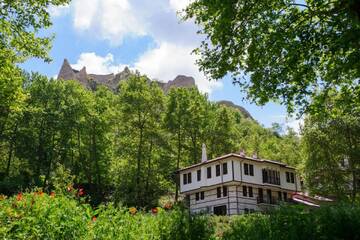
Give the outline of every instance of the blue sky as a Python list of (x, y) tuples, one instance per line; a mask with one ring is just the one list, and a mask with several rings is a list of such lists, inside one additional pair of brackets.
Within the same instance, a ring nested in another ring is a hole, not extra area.
[(280, 122), (284, 127), (289, 126), (297, 129), (299, 122), (291, 118), (287, 118), (285, 107), (272, 103), (261, 107), (243, 100), (244, 95), (237, 86), (232, 84), (230, 78), (226, 77), (218, 82), (209, 82), (195, 65), (196, 57), (190, 51), (200, 44), (201, 38), (196, 32), (198, 28), (191, 22), (180, 22), (176, 13), (187, 5), (189, 0), (158, 0), (154, 1), (142, 0), (73, 0), (70, 5), (58, 8), (50, 8), (52, 18), (54, 25), (45, 32), (48, 34), (55, 34), (55, 38), (51, 52), (52, 62), (48, 64), (36, 59), (32, 59), (21, 65), (28, 71), (36, 71), (51, 77), (57, 75), (64, 58), (68, 59), (74, 69), (79, 69), (86, 65), (87, 73), (95, 73), (102, 74), (121, 71), (126, 66), (136, 69), (152, 78), (164, 81), (172, 80), (179, 74), (193, 76), (199, 89), (203, 92), (207, 92), (211, 101), (229, 100), (246, 108), (257, 121), (266, 127), (270, 127), (272, 122)]

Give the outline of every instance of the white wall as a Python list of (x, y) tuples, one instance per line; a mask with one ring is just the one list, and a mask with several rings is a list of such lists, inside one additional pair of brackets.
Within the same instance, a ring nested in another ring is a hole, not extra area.
[[(185, 192), (193, 190), (200, 189), (201, 187), (205, 187), (223, 183), (226, 182), (232, 181), (232, 170), (231, 161), (228, 159), (225, 160), (207, 164), (194, 168), (189, 169), (187, 170), (181, 171), (180, 180), (180, 188), (181, 192)], [(188, 173), (191, 172), (192, 178), (192, 183), (183, 185), (183, 175)], [(223, 171), (222, 167), (224, 162), (228, 163), (227, 164), (228, 173), (224, 175), (223, 176)], [(211, 167), (212, 175), (211, 173), (211, 178), (207, 178), (207, 167)], [(201, 181), (197, 181), (197, 170), (198, 170), (201, 169)], [(216, 176), (216, 165), (219, 165), (220, 163), (220, 176)]]
[[(299, 177), (295, 174), (295, 183), (286, 183), (286, 171), (295, 173), (295, 170), (290, 168), (283, 167), (283, 166), (267, 162), (259, 162), (252, 160), (245, 159), (241, 159), (237, 157), (230, 156), (230, 157), (225, 159), (213, 162), (196, 167), (181, 171), (180, 172), (180, 190), (182, 193), (185, 192), (194, 191), (203, 188), (232, 181), (238, 181), (242, 182), (255, 184), (269, 186), (279, 186), (279, 185), (267, 184), (262, 183), (262, 169), (266, 168), (278, 171), (280, 172), (280, 183), (281, 183), (280, 187), (285, 190), (294, 191), (300, 191), (300, 182)], [(254, 166), (254, 176), (245, 175), (244, 170), (244, 163), (251, 164)], [(192, 178), (192, 183), (183, 185), (183, 174), (187, 174), (187, 173), (191, 172)], [(222, 164), (226, 162), (227, 163), (228, 173), (225, 175), (223, 175)], [(220, 176), (216, 176), (216, 165), (220, 164), (221, 168), (221, 172)], [(211, 167), (212, 171), (212, 174), (210, 179), (207, 178), (207, 167)], [(201, 181), (197, 181), (197, 170), (201, 169)], [(232, 162), (234, 165), (234, 178), (233, 180), (232, 166)]]

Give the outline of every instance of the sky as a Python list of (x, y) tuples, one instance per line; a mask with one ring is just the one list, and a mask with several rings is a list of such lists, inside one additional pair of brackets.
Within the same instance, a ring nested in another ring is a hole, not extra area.
[(240, 88), (232, 83), (229, 77), (216, 81), (208, 81), (195, 64), (197, 57), (190, 52), (198, 46), (204, 37), (196, 33), (199, 28), (191, 21), (183, 22), (177, 13), (187, 5), (190, 0), (158, 0), (154, 1), (144, 0), (73, 0), (68, 6), (58, 7), (50, 7), (49, 11), (54, 25), (45, 31), (45, 34), (54, 34), (55, 37), (50, 55), (53, 61), (49, 64), (37, 59), (31, 59), (20, 66), (28, 71), (39, 72), (50, 77), (56, 77), (59, 71), (64, 58), (68, 59), (73, 68), (79, 70), (85, 65), (88, 73), (104, 74), (109, 73), (116, 73), (123, 70), (125, 66), (136, 69), (154, 79), (166, 82), (173, 79), (180, 74), (194, 77), (200, 91), (208, 94), (211, 101), (228, 100), (246, 108), (259, 123), (266, 127), (270, 127), (273, 122), (279, 122), (285, 130), (288, 125), (298, 131), (300, 121), (287, 116), (285, 107), (275, 103), (269, 103), (264, 106), (258, 106), (245, 100), (245, 94), (240, 92)]

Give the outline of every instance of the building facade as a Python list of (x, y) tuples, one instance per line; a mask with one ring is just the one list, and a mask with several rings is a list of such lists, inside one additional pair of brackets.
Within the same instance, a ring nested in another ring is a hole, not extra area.
[(206, 160), (203, 153), (203, 158), (202, 162), (179, 170), (180, 178), (180, 192), (186, 197), (191, 213), (207, 213), (219, 215), (230, 215), (246, 213), (257, 211), (264, 211), (290, 199), (293, 193), (301, 191), (300, 180), (294, 168), (280, 162), (255, 158), (257, 157), (248, 157), (243, 154), (236, 154), (232, 153), (210, 160)]

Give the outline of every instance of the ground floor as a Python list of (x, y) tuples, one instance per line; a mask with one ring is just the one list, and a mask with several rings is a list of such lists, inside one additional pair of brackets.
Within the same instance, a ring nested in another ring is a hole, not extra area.
[(189, 193), (186, 195), (188, 202), (189, 208), (192, 213), (206, 213), (218, 215), (232, 215), (248, 213), (259, 211), (266, 211), (275, 207), (284, 202), (288, 202), (291, 198), (293, 191), (288, 190), (275, 186), (249, 184), (242, 183), (219, 185), (202, 189)]

